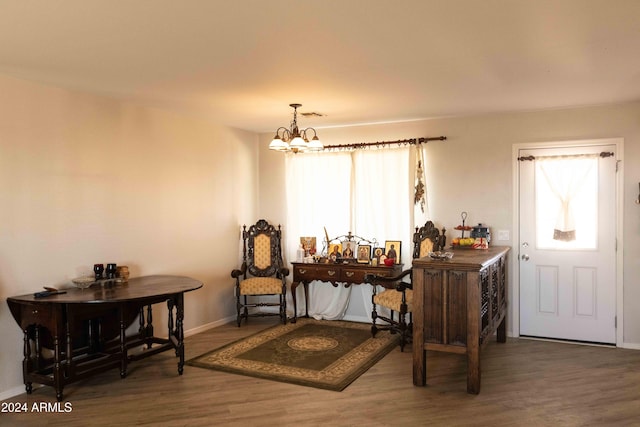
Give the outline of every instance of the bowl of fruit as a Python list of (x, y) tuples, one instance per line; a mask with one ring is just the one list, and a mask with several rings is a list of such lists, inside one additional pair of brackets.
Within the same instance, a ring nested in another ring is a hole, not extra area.
[(455, 248), (471, 249), (473, 246), (476, 240), (475, 238), (467, 237), (465, 238), (454, 238), (452, 241), (452, 246)]

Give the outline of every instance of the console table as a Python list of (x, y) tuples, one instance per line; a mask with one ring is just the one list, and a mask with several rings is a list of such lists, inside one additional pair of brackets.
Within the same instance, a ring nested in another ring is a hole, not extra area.
[(485, 250), (463, 249), (455, 250), (453, 258), (449, 260), (433, 260), (428, 257), (420, 258), (413, 261), (413, 350), (413, 384), (422, 387), (426, 384), (426, 350), (465, 354), (467, 359), (467, 393), (479, 394), (481, 377), (480, 364), (480, 350), (492, 334), (497, 331), (497, 342), (506, 343), (507, 283), (507, 254), (510, 247), (491, 247)]
[[(184, 358), (183, 328), (184, 308), (184, 293), (203, 287), (202, 283), (191, 278), (179, 276), (158, 275), (133, 278), (124, 283), (107, 282), (102, 286), (95, 284), (86, 289), (65, 289), (66, 293), (37, 298), (32, 294), (11, 297), (6, 300), (14, 318), (23, 331), (23, 376), (27, 394), (32, 394), (32, 383), (38, 383), (54, 387), (58, 401), (63, 399), (63, 389), (65, 385), (112, 368), (119, 367), (121, 379), (126, 376), (128, 362), (147, 357), (173, 348), (178, 358), (178, 374), (183, 374)], [(166, 301), (169, 309), (168, 338), (154, 337), (151, 305)], [(126, 330), (138, 318), (139, 326), (137, 333), (127, 335)], [(53, 355), (48, 355), (45, 349), (51, 350)]]
[(299, 284), (303, 284), (305, 295), (305, 317), (309, 317), (308, 312), (308, 284), (312, 281), (317, 280), (331, 283), (335, 288), (340, 283), (345, 282), (347, 287), (353, 284), (359, 284), (364, 283), (364, 277), (366, 273), (375, 274), (379, 276), (387, 276), (398, 275), (402, 270), (402, 264), (396, 264), (393, 266), (374, 266), (367, 264), (343, 263), (297, 263), (293, 262), (293, 278), (291, 289), (294, 306), (294, 316), (291, 322), (295, 323), (297, 319), (297, 308), (296, 289)]

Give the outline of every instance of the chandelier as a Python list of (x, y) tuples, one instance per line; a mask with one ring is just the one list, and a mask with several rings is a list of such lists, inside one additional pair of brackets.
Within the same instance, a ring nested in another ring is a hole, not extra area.
[[(275, 136), (269, 145), (269, 149), (286, 152), (291, 152), (295, 153), (307, 151), (320, 151), (325, 148), (317, 136), (315, 129), (310, 127), (305, 129), (299, 130), (297, 123), (297, 108), (301, 107), (301, 104), (294, 103), (289, 105), (294, 109), (293, 118), (289, 129), (282, 127), (278, 128)], [(313, 131), (313, 137), (310, 141), (306, 135)]]

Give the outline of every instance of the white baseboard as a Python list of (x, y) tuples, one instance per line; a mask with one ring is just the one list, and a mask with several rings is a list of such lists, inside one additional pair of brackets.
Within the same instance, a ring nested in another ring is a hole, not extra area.
[(640, 343), (628, 343), (624, 342), (621, 347), (621, 348), (637, 350), (640, 350)]
[[(0, 394), (0, 401), (4, 401), (5, 400), (21, 394), (25, 394), (26, 392), (25, 386), (23, 383), (22, 385), (12, 388), (1, 393)], [(40, 384), (33, 383), (33, 390), (35, 390), (44, 386)]]
[(194, 335), (198, 333), (203, 332), (210, 329), (221, 326), (236, 320), (236, 315), (232, 316), (215, 321), (184, 331), (184, 336), (186, 337)]

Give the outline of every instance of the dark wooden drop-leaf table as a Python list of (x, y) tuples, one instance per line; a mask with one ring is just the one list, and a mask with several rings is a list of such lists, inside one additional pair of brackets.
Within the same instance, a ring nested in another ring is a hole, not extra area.
[[(70, 288), (64, 293), (38, 298), (32, 294), (10, 297), (7, 302), (14, 318), (23, 331), (23, 377), (27, 393), (32, 394), (32, 383), (38, 383), (54, 387), (58, 401), (63, 400), (63, 389), (65, 385), (109, 369), (119, 367), (121, 379), (126, 377), (128, 363), (174, 348), (178, 361), (178, 374), (183, 374), (184, 358), (184, 293), (201, 288), (204, 284), (189, 277), (165, 275), (155, 275), (132, 278), (123, 283), (105, 282), (84, 289)], [(164, 338), (154, 336), (152, 320), (152, 304), (166, 302), (168, 307), (168, 337)], [(137, 332), (127, 334), (128, 329), (138, 319), (139, 324)]]

